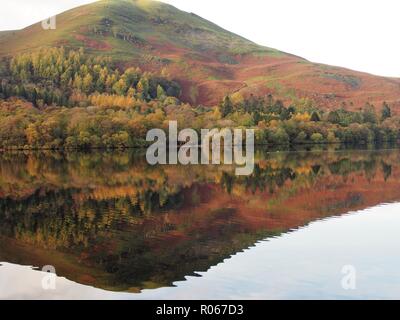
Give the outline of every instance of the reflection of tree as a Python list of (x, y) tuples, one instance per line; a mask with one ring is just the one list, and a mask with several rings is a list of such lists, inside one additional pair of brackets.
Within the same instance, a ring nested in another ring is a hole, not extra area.
[[(319, 157), (313, 157), (308, 153), (294, 153), (278, 154), (275, 158), (268, 154), (255, 165), (254, 173), (248, 177), (235, 177), (232, 171), (223, 171), (216, 174), (209, 168), (197, 168), (197, 172), (191, 176), (186, 176), (180, 181), (179, 177), (186, 169), (178, 167), (170, 168), (166, 172), (161, 168), (150, 168), (133, 153), (104, 154), (100, 153), (60, 155), (56, 153), (18, 154), (15, 158), (5, 155), (0, 162), (1, 173), (0, 190), (8, 196), (0, 198), (1, 218), (9, 223), (2, 226), (3, 232), (8, 225), (7, 234), (35, 242), (48, 246), (67, 246), (83, 243), (87, 245), (91, 237), (96, 237), (99, 232), (113, 227), (113, 222), (118, 221), (123, 217), (128, 221), (135, 221), (141, 217), (159, 212), (178, 209), (185, 205), (185, 189), (193, 187), (198, 183), (213, 183), (217, 180), (226, 193), (231, 194), (236, 187), (250, 193), (269, 191), (271, 194), (283, 188), (288, 181), (304, 181), (308, 183), (328, 175), (347, 176), (354, 172), (364, 172), (368, 181), (374, 178), (379, 170), (377, 153), (365, 153), (352, 160), (345, 154), (337, 154), (327, 162)], [(392, 160), (385, 155), (385, 161), (380, 161), (382, 173), (386, 182), (392, 174), (392, 165), (387, 162)], [(11, 184), (18, 187), (10, 188)], [(394, 161), (399, 157), (395, 155)]]
[(387, 165), (383, 160), (381, 162), (382, 166), (382, 170), (384, 174), (384, 178), (386, 182), (390, 177), (392, 173), (392, 167), (391, 165)]
[(76, 246), (88, 247), (91, 242), (102, 236), (108, 236), (113, 229), (117, 229), (126, 224), (136, 224), (144, 215), (158, 212), (164, 210), (175, 210), (182, 204), (182, 194), (168, 194), (161, 204), (159, 193), (149, 190), (137, 195), (134, 199), (126, 197), (97, 200), (89, 199), (82, 202), (75, 202), (73, 197), (81, 191), (70, 189), (62, 189), (57, 191), (39, 190), (25, 199), (19, 200), (14, 200), (10, 198), (0, 199), (0, 229), (2, 234), (33, 244), (48, 248), (56, 248), (60, 247), (69, 248)]
[[(82, 263), (101, 270), (109, 275), (108, 285), (122, 288), (167, 285), (195, 271), (205, 271), (212, 265), (268, 236), (286, 230), (271, 223), (252, 227), (250, 222), (239, 216), (239, 210), (246, 210), (245, 201), (251, 200), (258, 205), (263, 212), (282, 208), (281, 202), (294, 198), (298, 199), (314, 191), (327, 192), (339, 187), (334, 177), (363, 178), (362, 182), (380, 179), (387, 181), (397, 172), (399, 156), (396, 152), (315, 152), (264, 154), (258, 153), (254, 173), (248, 177), (236, 177), (232, 166), (218, 167), (198, 166), (189, 168), (181, 166), (149, 167), (140, 156), (130, 152), (65, 154), (50, 153), (4, 154), (0, 159), (0, 235), (41, 248), (54, 249), (80, 258)], [(325, 204), (314, 198), (315, 206), (307, 209), (310, 218), (347, 212), (351, 208), (365, 205), (367, 198), (362, 192), (349, 192)], [(206, 204), (212, 201), (216, 202), (220, 209), (213, 209)], [(196, 218), (191, 216), (204, 204), (204, 208)], [(221, 199), (227, 195), (231, 202), (227, 204)], [(298, 207), (285, 209), (297, 211)], [(317, 204), (320, 211), (315, 213)]]
[(362, 163), (358, 161), (352, 161), (349, 159), (342, 159), (338, 161), (330, 164), (329, 163), (329, 167), (331, 174), (336, 175), (346, 176), (353, 172), (362, 170)]

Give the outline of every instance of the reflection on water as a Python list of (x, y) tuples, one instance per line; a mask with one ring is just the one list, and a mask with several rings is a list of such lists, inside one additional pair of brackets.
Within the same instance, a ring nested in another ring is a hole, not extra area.
[[(240, 257), (240, 253), (258, 242), (306, 225), (313, 221), (371, 207), (383, 203), (400, 201), (400, 154), (398, 150), (375, 151), (334, 151), (257, 153), (254, 174), (248, 177), (235, 176), (234, 166), (148, 166), (143, 155), (134, 152), (56, 153), (7, 153), (0, 156), (0, 261), (21, 265), (35, 266), (54, 265), (58, 275), (80, 284), (111, 291), (138, 293), (145, 289), (168, 287), (186, 278), (208, 270), (233, 256)], [(270, 258), (282, 268), (292, 260), (275, 254)], [(1, 292), (7, 297), (8, 284), (0, 282)], [(151, 296), (150, 292), (160, 292), (145, 290), (142, 296)], [(173, 298), (175, 288), (170, 288), (168, 293)], [(224, 284), (228, 287), (234, 286), (225, 278)], [(5, 264), (0, 270), (4, 272), (11, 265)], [(298, 253), (302, 253), (300, 240), (298, 247)], [(258, 285), (266, 285), (261, 279)], [(282, 287), (285, 282), (275, 284)], [(352, 238), (347, 238), (350, 246)]]

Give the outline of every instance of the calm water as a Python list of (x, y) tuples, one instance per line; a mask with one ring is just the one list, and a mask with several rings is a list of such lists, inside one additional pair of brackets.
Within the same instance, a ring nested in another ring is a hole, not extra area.
[[(7, 153), (0, 156), (0, 298), (127, 299), (290, 299), (329, 298), (350, 299), (400, 298), (400, 181), (400, 150), (360, 151), (332, 151), (257, 153), (255, 173), (249, 177), (236, 177), (232, 166), (148, 166), (143, 156), (134, 152), (54, 153)], [(54, 290), (45, 290), (41, 284), (48, 275), (35, 269), (53, 265), (58, 275)], [(352, 285), (349, 291), (342, 288), (343, 281), (350, 279)]]

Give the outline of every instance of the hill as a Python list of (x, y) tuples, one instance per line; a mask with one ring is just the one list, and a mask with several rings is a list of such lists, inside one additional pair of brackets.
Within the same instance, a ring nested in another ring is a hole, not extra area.
[(224, 95), (239, 92), (245, 95), (253, 94), (263, 96), (270, 93), (287, 103), (295, 102), (302, 98), (306, 98), (320, 107), (330, 110), (346, 105), (347, 110), (357, 110), (369, 102), (380, 108), (384, 100), (391, 105), (394, 113), (400, 113), (400, 79), (381, 77), (331, 66), (313, 63), (299, 57), (273, 49), (261, 46), (223, 29), (216, 25), (194, 14), (181, 11), (172, 6), (160, 2), (145, 0), (104, 0), (65, 12), (57, 16), (57, 30), (43, 30), (39, 23), (18, 31), (0, 33), (0, 57), (11, 56), (23, 52), (30, 52), (43, 47), (62, 46), (75, 49), (83, 47), (93, 55), (109, 55), (124, 69), (131, 66), (139, 66), (142, 70), (159, 72), (170, 76), (180, 84), (183, 90), (181, 99), (196, 105), (200, 104), (212, 106), (219, 102)]

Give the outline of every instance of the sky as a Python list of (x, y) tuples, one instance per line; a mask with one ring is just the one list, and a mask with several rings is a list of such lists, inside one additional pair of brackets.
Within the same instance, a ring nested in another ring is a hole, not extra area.
[[(185, 11), (193, 12), (225, 28), (259, 44), (274, 48), (303, 57), (311, 61), (340, 66), (384, 76), (400, 77), (400, 41), (398, 40), (400, 1), (395, 0), (235, 0), (163, 0)], [(0, 11), (0, 30), (19, 29), (71, 8), (95, 1), (91, 0), (5, 0)]]

